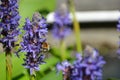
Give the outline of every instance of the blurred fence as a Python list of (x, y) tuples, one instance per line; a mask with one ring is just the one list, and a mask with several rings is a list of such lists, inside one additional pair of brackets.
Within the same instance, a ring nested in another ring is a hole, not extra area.
[[(112, 22), (117, 21), (120, 16), (120, 12), (116, 10), (112, 11), (88, 11), (76, 12), (76, 17), (79, 22)], [(47, 17), (47, 22), (49, 23), (53, 23), (54, 21), (54, 12), (52, 12), (48, 14)], [(73, 19), (71, 14), (70, 13), (70, 18)]]
[[(96, 10), (120, 10), (120, 0), (74, 0), (75, 2), (75, 4), (77, 11), (83, 11)], [(66, 1), (68, 0), (57, 0), (57, 2), (58, 8), (60, 4), (65, 2)]]

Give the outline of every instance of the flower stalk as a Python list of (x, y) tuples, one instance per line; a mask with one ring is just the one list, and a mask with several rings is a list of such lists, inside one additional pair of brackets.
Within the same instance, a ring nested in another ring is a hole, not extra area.
[(61, 51), (60, 49), (61, 53), (61, 59), (63, 62), (66, 58), (66, 47), (65, 42), (66, 41), (62, 40), (60, 42), (60, 47)]
[(68, 1), (72, 15), (73, 15), (73, 22), (75, 34), (76, 40), (76, 47), (78, 52), (82, 53), (82, 47), (80, 33), (80, 26), (76, 18), (75, 13), (74, 0), (68, 0)]
[(11, 54), (6, 53), (6, 80), (12, 80), (12, 54), (10, 53)]
[(35, 80), (35, 75), (30, 75), (30, 80)]

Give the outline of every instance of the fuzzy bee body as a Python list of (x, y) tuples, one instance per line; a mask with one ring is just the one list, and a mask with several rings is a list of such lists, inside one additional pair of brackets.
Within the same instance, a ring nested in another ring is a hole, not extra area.
[(47, 42), (43, 42), (41, 48), (42, 46), (42, 51), (44, 52), (49, 51), (50, 47), (48, 43)]

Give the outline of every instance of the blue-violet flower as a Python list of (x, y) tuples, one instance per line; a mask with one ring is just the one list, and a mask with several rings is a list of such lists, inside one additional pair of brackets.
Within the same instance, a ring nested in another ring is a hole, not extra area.
[(17, 39), (17, 35), (18, 36), (20, 32), (18, 28), (19, 24), (20, 16), (19, 17), (18, 6), (18, 0), (1, 0), (0, 9), (0, 34), (1, 36), (0, 43), (4, 44), (3, 45), (3, 47), (6, 53), (7, 53), (11, 52), (12, 48), (16, 46), (18, 45), (16, 44), (15, 43)]
[[(38, 71), (39, 69), (39, 65), (45, 63), (44, 61), (43, 61), (45, 57), (42, 53), (43, 51), (43, 46), (42, 48), (43, 43), (46, 43), (46, 38), (45, 38), (47, 31), (48, 33), (47, 27), (46, 20), (42, 17), (41, 16), (39, 13), (35, 13), (33, 16), (32, 21), (30, 21), (27, 17), (25, 24), (23, 28), (25, 31), (25, 33), (23, 37), (23, 41), (21, 43), (21, 47), (19, 51), (26, 52), (26, 58), (23, 60), (25, 61), (23, 65), (24, 65), (24, 67), (30, 70), (30, 74), (33, 75), (34, 73), (34, 71)], [(18, 53), (17, 54), (19, 57)]]
[(117, 31), (120, 31), (120, 19), (119, 17), (117, 27)]
[[(84, 51), (84, 56), (83, 56), (79, 53), (80, 54), (76, 54), (76, 59), (73, 64), (74, 65), (68, 65), (68, 61), (67, 64), (62, 65), (58, 64), (57, 66), (57, 70), (62, 70), (60, 71), (64, 72), (64, 75), (67, 75), (65, 76), (70, 78), (68, 79), (63, 79), (66, 80), (102, 80), (102, 70), (103, 66), (106, 62), (104, 61), (102, 56), (99, 56), (99, 54), (97, 50), (93, 48), (89, 47), (87, 47)], [(66, 68), (70, 70), (68, 70), (64, 69)], [(69, 72), (69, 76), (68, 74)]]
[(59, 11), (56, 11), (54, 15), (55, 23), (54, 21), (53, 27), (53, 31), (52, 29), (53, 35), (54, 37), (61, 40), (62, 39), (63, 39), (68, 35), (70, 34), (71, 30), (70, 28), (71, 20), (69, 16), (69, 14), (70, 13), (66, 12), (64, 14)]
[[(119, 46), (117, 51), (117, 55), (119, 56), (120, 59), (120, 37), (119, 35), (119, 39), (118, 46)], [(120, 32), (120, 19), (119, 17), (117, 27), (117, 31)]]

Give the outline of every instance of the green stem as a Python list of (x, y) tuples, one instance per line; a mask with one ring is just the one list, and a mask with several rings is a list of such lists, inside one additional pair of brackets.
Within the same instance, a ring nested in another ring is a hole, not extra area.
[(66, 48), (65, 41), (62, 39), (60, 42), (61, 54), (61, 59), (63, 62), (66, 58)]
[(35, 80), (35, 75), (31, 75), (30, 78), (30, 80)]
[(31, 76), (30, 74), (30, 80), (35, 80), (36, 74), (35, 70), (34, 69)]
[(6, 80), (12, 80), (12, 54), (11, 53), (7, 53), (6, 51)]
[(81, 53), (82, 53), (82, 47), (80, 33), (80, 27), (79, 23), (76, 18), (75, 13), (74, 0), (68, 0), (68, 2), (70, 6), (71, 11), (73, 16), (73, 22), (75, 34), (76, 39), (76, 43), (77, 51)]

